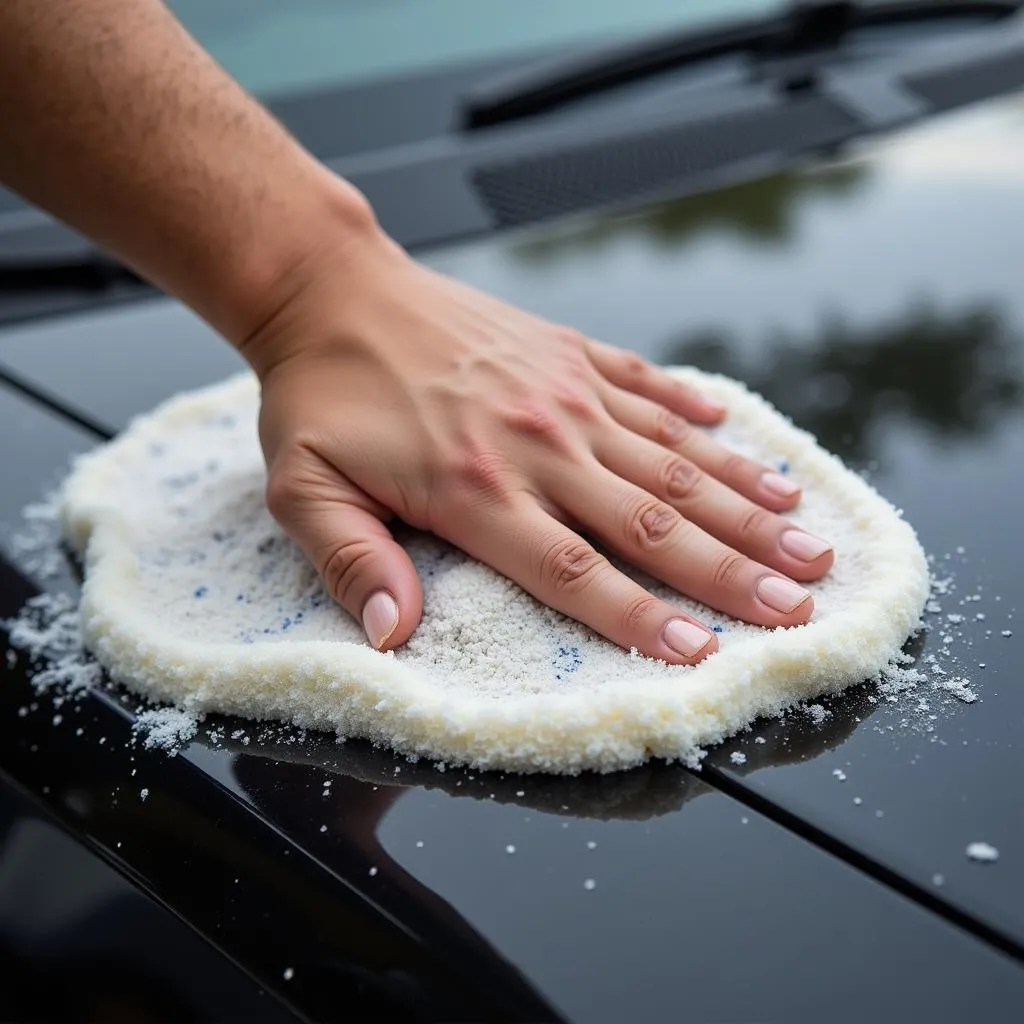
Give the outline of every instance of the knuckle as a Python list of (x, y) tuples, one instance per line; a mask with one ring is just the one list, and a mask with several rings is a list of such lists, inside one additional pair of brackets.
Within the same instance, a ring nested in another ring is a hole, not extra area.
[(663, 461), (659, 474), (664, 491), (672, 500), (681, 500), (692, 496), (703, 479), (703, 474), (698, 467), (688, 460), (678, 456), (671, 456)]
[(633, 506), (628, 515), (628, 534), (640, 547), (648, 547), (657, 545), (664, 541), (678, 525), (680, 518), (678, 512), (663, 502), (653, 499), (642, 499)]
[(576, 350), (583, 354), (588, 342), (586, 336), (579, 330), (570, 326), (561, 325), (556, 328), (556, 339), (569, 348)]
[(602, 571), (605, 564), (604, 558), (593, 548), (582, 539), (572, 538), (558, 540), (546, 547), (541, 560), (541, 573), (559, 590), (577, 590), (588, 586)]
[(621, 371), (627, 379), (634, 383), (646, 379), (651, 371), (651, 366), (644, 358), (634, 352), (622, 351), (620, 355), (620, 363)]
[(652, 427), (652, 438), (664, 446), (678, 445), (684, 442), (691, 428), (690, 424), (682, 417), (661, 406), (654, 416)]
[(565, 427), (558, 417), (542, 404), (531, 403), (518, 406), (506, 412), (505, 419), (509, 428), (514, 432), (546, 447), (561, 451), (566, 450), (569, 445), (569, 438)]
[(712, 582), (715, 587), (729, 590), (738, 584), (742, 576), (746, 562), (745, 557), (735, 551), (729, 551), (716, 558), (712, 571)]
[(594, 395), (583, 389), (567, 386), (557, 387), (553, 393), (554, 400), (560, 408), (577, 419), (587, 422), (593, 422), (599, 417), (599, 409)]
[(580, 331), (569, 327), (558, 327), (556, 331), (556, 341), (560, 344), (559, 354), (563, 368), (567, 375), (573, 379), (580, 380), (588, 379), (593, 373), (593, 368), (589, 355), (589, 341)]
[(505, 458), (497, 451), (482, 447), (471, 447), (462, 451), (454, 460), (450, 473), (456, 483), (456, 489), (495, 497), (504, 493), (507, 486), (508, 470)]
[(624, 631), (631, 632), (641, 628), (653, 616), (660, 614), (660, 602), (650, 594), (644, 594), (629, 600), (622, 609), (622, 623)]
[(353, 586), (363, 574), (363, 569), (373, 560), (373, 548), (367, 540), (355, 540), (343, 542), (329, 552), (323, 562), (320, 572), (328, 593), (332, 594), (341, 605), (345, 606)]
[(774, 521), (774, 515), (763, 508), (754, 505), (743, 513), (738, 523), (738, 533), (741, 538), (748, 541), (756, 539), (763, 535), (770, 527)]

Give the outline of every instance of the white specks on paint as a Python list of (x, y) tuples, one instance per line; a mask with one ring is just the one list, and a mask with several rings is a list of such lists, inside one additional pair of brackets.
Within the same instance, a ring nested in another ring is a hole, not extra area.
[(966, 851), (967, 857), (973, 861), (983, 863), (995, 863), (999, 858), (999, 852), (995, 847), (985, 842), (973, 842), (967, 845)]

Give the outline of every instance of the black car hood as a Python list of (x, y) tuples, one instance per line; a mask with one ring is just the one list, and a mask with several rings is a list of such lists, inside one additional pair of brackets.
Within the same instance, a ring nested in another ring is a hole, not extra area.
[[(820, 724), (803, 714), (763, 724), (710, 753), (700, 778), (680, 767), (655, 764), (619, 775), (570, 779), (504, 777), (414, 765), (363, 745), (316, 737), (275, 739), (241, 723), (201, 736), (178, 758), (191, 769), (188, 799), (223, 801), (271, 826), (284, 877), (325, 871), (390, 921), (454, 951), (448, 965), (472, 964), (500, 985), (516, 986), (518, 1002), (583, 1019), (857, 1017), (922, 1013), (957, 1019), (980, 1007), (1005, 1014), (1024, 994), (1024, 808), (1017, 783), (1024, 722), (1024, 632), (1015, 621), (1024, 600), (1020, 531), (1024, 486), (1024, 102), (1018, 97), (952, 115), (832, 161), (822, 161), (726, 190), (427, 254), (427, 263), (545, 316), (668, 364), (689, 363), (745, 380), (851, 464), (906, 513), (947, 584), (914, 651), (922, 658), (943, 648), (981, 698), (971, 705), (893, 710), (868, 687), (824, 702)], [(217, 379), (238, 366), (235, 356), (187, 311), (164, 299), (0, 333), (0, 369), (87, 421), (113, 430), (173, 391)], [(39, 795), (45, 782), (28, 747), (58, 732), (36, 715), (17, 721), (14, 698), (4, 706), (5, 770)], [(149, 878), (174, 869), (153, 855), (141, 866), (113, 844), (125, 820), (109, 809), (67, 819), (122, 865)], [(127, 795), (146, 784), (151, 797), (130, 812), (139, 843), (148, 815), (160, 815), (167, 757), (138, 751)], [(1000, 850), (995, 864), (972, 863), (964, 851), (979, 840)], [(243, 920), (258, 916), (258, 887), (231, 911)], [(293, 964), (292, 936), (282, 931), (279, 967)], [(295, 962), (289, 990), (301, 992), (303, 962)]]

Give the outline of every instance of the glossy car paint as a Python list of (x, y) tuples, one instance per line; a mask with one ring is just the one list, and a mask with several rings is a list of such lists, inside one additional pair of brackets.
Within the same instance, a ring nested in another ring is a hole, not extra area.
[[(3, 669), (0, 767), (300, 1013), (318, 1018), (338, 991), (366, 990), (425, 1017), (523, 1014), (580, 1019), (862, 1019), (869, 1016), (1014, 1019), (1024, 1002), (1024, 834), (1016, 758), (1024, 715), (1021, 643), (1013, 622), (1024, 597), (1017, 536), (1024, 432), (1024, 304), (1019, 283), (1024, 254), (1024, 106), (1018, 98), (964, 112), (849, 155), (716, 193), (429, 254), (432, 265), (538, 312), (666, 363), (688, 362), (743, 378), (857, 468), (906, 513), (942, 573), (955, 577), (940, 617), (963, 614), (917, 641), (918, 654), (947, 644), (982, 699), (971, 706), (905, 717), (860, 688), (828, 703), (821, 727), (802, 715), (761, 725), (710, 754), (702, 776), (665, 764), (598, 779), (503, 778), (410, 764), (359, 744), (318, 737), (259, 737), (251, 724), (229, 722), (219, 745), (204, 734), (175, 759), (129, 747), (129, 710), (111, 695), (83, 705), (84, 736), (54, 725), (45, 701), (22, 718), (17, 710), (32, 701), (21, 660)], [(180, 388), (218, 379), (238, 364), (222, 343), (181, 307), (163, 300), (0, 334), (0, 368), (37, 394), (33, 404), (9, 390), (0, 397), (6, 480), (0, 519), (12, 524), (22, 504), (56, 477), (69, 454)], [(964, 850), (974, 840), (1000, 848), (997, 864), (971, 863)], [(9, 568), (0, 589), (9, 606), (31, 591)], [(38, 403), (42, 396), (95, 429), (73, 428)], [(86, 802), (67, 799), (76, 786), (92, 794)]]

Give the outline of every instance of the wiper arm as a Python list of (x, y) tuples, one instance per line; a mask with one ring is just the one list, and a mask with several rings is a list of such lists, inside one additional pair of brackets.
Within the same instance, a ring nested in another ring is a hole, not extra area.
[(130, 269), (103, 255), (94, 254), (75, 258), (36, 259), (20, 261), (0, 260), (0, 293), (18, 292), (81, 291), (104, 291), (120, 283), (141, 283), (142, 279)]
[(564, 104), (665, 72), (728, 55), (746, 54), (759, 59), (795, 57), (809, 52), (835, 49), (852, 30), (876, 26), (885, 26), (968, 17), (980, 20), (994, 20), (1016, 14), (1022, 0), (901, 0), (872, 4), (859, 0), (818, 0), (794, 3), (776, 14), (751, 19), (735, 20), (699, 30), (609, 46), (578, 57), (558, 58), (477, 86), (463, 99), (463, 125), (470, 129), (496, 125), (546, 112)]

